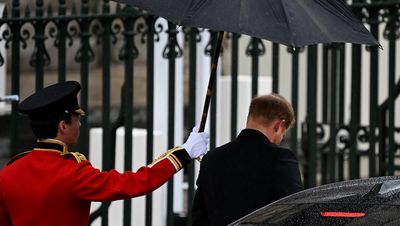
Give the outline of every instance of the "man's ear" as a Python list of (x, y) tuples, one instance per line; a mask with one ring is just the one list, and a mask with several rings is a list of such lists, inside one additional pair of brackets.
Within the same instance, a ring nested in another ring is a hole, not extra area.
[(276, 120), (273, 122), (273, 126), (274, 132), (277, 132), (281, 129), (279, 128), (284, 128), (285, 126), (285, 120)]
[(59, 133), (63, 133), (63, 132), (66, 128), (66, 122), (63, 120), (61, 120), (58, 124), (58, 131)]
[(274, 120), (273, 123), (273, 130), (274, 132), (278, 132), (280, 128), (281, 124), (281, 121), (283, 120)]

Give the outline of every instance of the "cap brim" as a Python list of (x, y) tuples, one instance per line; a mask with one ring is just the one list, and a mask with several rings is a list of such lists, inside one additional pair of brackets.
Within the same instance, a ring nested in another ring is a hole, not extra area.
[(80, 108), (76, 110), (75, 109), (74, 113), (79, 114), (81, 116), (85, 116), (86, 115), (85, 111), (84, 111)]

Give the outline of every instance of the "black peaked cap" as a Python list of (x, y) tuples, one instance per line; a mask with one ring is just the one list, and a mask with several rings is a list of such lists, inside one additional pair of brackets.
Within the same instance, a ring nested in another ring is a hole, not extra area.
[(19, 106), (19, 111), (24, 114), (27, 114), (31, 120), (36, 121), (46, 121), (59, 118), (60, 116), (75, 113), (82, 115), (85, 113), (80, 109), (77, 98), (77, 95), (81, 88), (80, 84), (75, 81), (67, 81), (65, 82), (61, 82), (44, 88), (36, 92), (21, 102)]

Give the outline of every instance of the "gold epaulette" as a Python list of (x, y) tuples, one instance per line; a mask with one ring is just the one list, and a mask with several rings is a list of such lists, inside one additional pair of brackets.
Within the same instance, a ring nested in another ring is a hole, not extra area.
[(65, 152), (67, 153), (63, 153), (60, 155), (67, 158), (71, 158), (73, 156), (78, 163), (85, 161), (87, 161), (87, 158), (85, 157), (86, 156), (78, 152)]
[(27, 154), (31, 152), (32, 151), (26, 151), (21, 153), (20, 153), (16, 155), (9, 160), (7, 164), (8, 165), (17, 160), (23, 157)]

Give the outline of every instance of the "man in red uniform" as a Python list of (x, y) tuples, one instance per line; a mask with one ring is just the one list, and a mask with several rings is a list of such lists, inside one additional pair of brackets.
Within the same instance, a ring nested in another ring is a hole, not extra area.
[(68, 81), (55, 84), (40, 90), (23, 101), (20, 105), (20, 112), (29, 115), (32, 129), (37, 139), (34, 150), (15, 156), (0, 172), (0, 226), (88, 226), (89, 216), (91, 201), (111, 201), (121, 199), (126, 199), (148, 194), (163, 184), (193, 159), (204, 154), (208, 144), (208, 133), (199, 133), (194, 129), (185, 143), (168, 151), (150, 165), (142, 167), (136, 172), (127, 171), (121, 174), (115, 170), (102, 172), (92, 166), (81, 153), (69, 152), (68, 147), (76, 144), (79, 136), (80, 118), (84, 113), (79, 106), (76, 96), (80, 89), (80, 83), (73, 81)]

